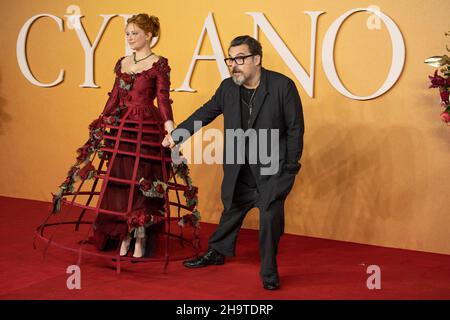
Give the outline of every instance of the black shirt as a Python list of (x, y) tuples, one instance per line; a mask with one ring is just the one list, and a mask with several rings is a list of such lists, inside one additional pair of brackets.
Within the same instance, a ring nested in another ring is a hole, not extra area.
[[(241, 108), (242, 128), (245, 132), (249, 128), (250, 112), (249, 108), (250, 100), (252, 99), (252, 104), (254, 104), (254, 97), (256, 89), (248, 89), (241, 85), (240, 88), (240, 104)], [(250, 168), (248, 165), (249, 162), (247, 156), (249, 139), (246, 136), (245, 143), (246, 150), (245, 161), (245, 165), (241, 169), (241, 178), (249, 182), (252, 181), (252, 185), (254, 185), (253, 178)], [(253, 95), (253, 100), (252, 97)]]
[[(240, 102), (241, 108), (242, 128), (245, 132), (248, 128), (248, 125), (250, 118), (249, 104), (251, 103), (254, 104), (254, 93), (256, 89), (250, 89), (243, 87), (245, 86), (240, 86), (240, 98), (241, 98)], [(252, 98), (253, 95), (253, 100)]]

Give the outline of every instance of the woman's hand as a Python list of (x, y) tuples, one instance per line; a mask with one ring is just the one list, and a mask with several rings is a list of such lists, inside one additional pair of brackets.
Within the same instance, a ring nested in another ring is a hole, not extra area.
[(175, 145), (175, 141), (174, 143), (173, 139), (170, 134), (167, 134), (162, 142), (162, 146), (167, 147), (165, 148), (170, 148), (172, 149)]
[(164, 123), (164, 127), (168, 134), (170, 134), (174, 129), (174, 124), (172, 120), (169, 120)]
[(172, 148), (175, 146), (175, 142), (173, 140), (171, 136), (171, 133), (174, 129), (174, 125), (173, 121), (169, 120), (164, 123), (164, 127), (167, 132), (167, 134), (162, 142), (163, 147)]

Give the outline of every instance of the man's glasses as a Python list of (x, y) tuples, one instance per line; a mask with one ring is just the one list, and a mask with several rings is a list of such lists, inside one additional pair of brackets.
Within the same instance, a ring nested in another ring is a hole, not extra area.
[(256, 56), (254, 54), (250, 54), (250, 55), (243, 56), (239, 56), (232, 58), (225, 58), (224, 60), (227, 65), (231, 67), (233, 64), (234, 61), (237, 65), (243, 65), (245, 63), (245, 59), (252, 56)]

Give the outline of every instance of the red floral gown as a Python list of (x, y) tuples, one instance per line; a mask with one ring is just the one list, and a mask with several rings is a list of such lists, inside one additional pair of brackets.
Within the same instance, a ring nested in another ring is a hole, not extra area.
[[(122, 56), (117, 62), (114, 69), (115, 75), (115, 82), (103, 111), (99, 118), (90, 125), (90, 138), (78, 151), (77, 163), (71, 168), (65, 181), (60, 187), (61, 192), (54, 196), (54, 212), (59, 211), (61, 197), (66, 194), (73, 194), (73, 185), (77, 178), (83, 180), (98, 175), (99, 170), (93, 167), (91, 156), (96, 154), (105, 161), (109, 172), (103, 180), (102, 189), (99, 193), (96, 218), (93, 227), (94, 231), (93, 242), (98, 249), (105, 250), (118, 245), (128, 233), (135, 237), (149, 236), (147, 242), (147, 249), (153, 246), (148, 241), (165, 226), (160, 223), (154, 223), (160, 216), (164, 216), (164, 195), (166, 184), (157, 184), (163, 180), (163, 162), (156, 157), (161, 157), (161, 130), (163, 122), (174, 119), (169, 96), (170, 84), (168, 59), (161, 57), (150, 68), (139, 73), (129, 74), (121, 71)], [(165, 169), (168, 177), (170, 173), (171, 164), (170, 161)], [(186, 200), (191, 200), (193, 207), (197, 204), (193, 196)], [(170, 157), (170, 149), (164, 149), (165, 155)], [(196, 187), (190, 188), (196, 194)], [(154, 105), (155, 97), (158, 107)], [(153, 122), (159, 120), (159, 124)]]

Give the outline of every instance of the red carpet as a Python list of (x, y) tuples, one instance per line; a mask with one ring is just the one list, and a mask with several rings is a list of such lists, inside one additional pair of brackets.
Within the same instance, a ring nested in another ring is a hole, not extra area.
[[(239, 237), (236, 257), (227, 260), (225, 265), (192, 270), (184, 268), (179, 261), (169, 263), (168, 275), (163, 273), (163, 262), (123, 264), (121, 275), (117, 275), (112, 262), (93, 257), (86, 258), (81, 265), (81, 290), (68, 290), (66, 284), (67, 277), (66, 267), (77, 262), (77, 255), (51, 247), (44, 261), (41, 244), (36, 251), (32, 246), (35, 229), (47, 215), (49, 204), (37, 201), (0, 197), (1, 219), (0, 299), (202, 299), (401, 299), (450, 299), (450, 256), (381, 247), (292, 235), (284, 235), (281, 240), (278, 261), (282, 288), (278, 291), (267, 291), (262, 288), (259, 277), (259, 258), (257, 240), (258, 232), (253, 230), (242, 230)], [(366, 267), (373, 264), (381, 267), (381, 290), (369, 290), (366, 285), (367, 276)], [(216, 225), (203, 223), (201, 232), (202, 246), (206, 247), (207, 240)]]

